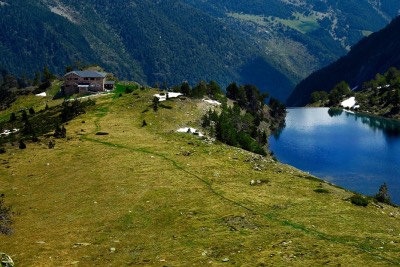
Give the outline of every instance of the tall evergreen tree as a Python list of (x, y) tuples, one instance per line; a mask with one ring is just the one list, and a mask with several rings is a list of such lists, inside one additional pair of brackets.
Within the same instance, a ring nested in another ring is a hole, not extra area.
[(211, 80), (207, 86), (207, 94), (210, 98), (214, 99), (217, 95), (222, 94), (222, 91), (220, 87), (217, 82), (216, 82), (212, 80), (212, 82)]
[(390, 204), (391, 202), (391, 198), (389, 194), (388, 187), (386, 183), (385, 181), (385, 183), (381, 185), (378, 192), (375, 196), (375, 199), (380, 202)]
[(233, 100), (237, 100), (238, 96), (239, 87), (238, 86), (234, 81), (233, 83), (229, 84), (227, 88), (226, 89), (226, 97), (227, 97)]
[(13, 111), (10, 116), (9, 122), (13, 122), (17, 120), (15, 119), (17, 119), (15, 114)]
[(180, 88), (181, 93), (186, 96), (189, 96), (191, 91), (191, 90), (190, 86), (188, 82), (183, 82)]
[(205, 95), (207, 94), (207, 84), (206, 82), (202, 80), (193, 88), (191, 92), (191, 96), (195, 98), (201, 98)]

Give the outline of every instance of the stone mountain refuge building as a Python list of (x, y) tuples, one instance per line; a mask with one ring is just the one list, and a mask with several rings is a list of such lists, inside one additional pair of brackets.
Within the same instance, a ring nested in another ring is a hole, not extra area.
[(112, 90), (114, 87), (114, 81), (105, 81), (107, 74), (102, 72), (92, 71), (89, 70), (85, 71), (71, 71), (64, 75), (64, 83), (61, 88), (63, 95), (70, 95), (78, 93), (81, 94), (93, 93), (102, 92), (106, 90)]

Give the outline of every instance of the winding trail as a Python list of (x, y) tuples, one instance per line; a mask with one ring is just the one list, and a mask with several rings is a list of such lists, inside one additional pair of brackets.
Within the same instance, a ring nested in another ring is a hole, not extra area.
[(241, 208), (249, 212), (253, 215), (257, 215), (267, 220), (302, 232), (310, 236), (337, 244), (342, 244), (354, 248), (371, 256), (391, 264), (400, 266), (400, 258), (390, 258), (382, 256), (373, 252), (377, 250), (366, 243), (361, 243), (357, 240), (330, 235), (324, 233), (316, 230), (305, 227), (305, 226), (286, 219), (279, 218), (272, 214), (259, 211), (244, 204), (234, 199), (230, 198), (219, 192), (212, 186), (212, 182), (210, 182), (198, 175), (188, 170), (176, 161), (162, 154), (143, 148), (132, 148), (120, 144), (108, 142), (89, 137), (88, 136), (101, 130), (100, 119), (106, 115), (104, 111), (95, 121), (95, 129), (93, 132), (80, 136), (85, 140), (95, 143), (118, 149), (122, 149), (134, 152), (146, 154), (161, 158), (171, 163), (176, 169), (185, 173), (193, 177), (206, 186), (211, 193), (226, 202)]

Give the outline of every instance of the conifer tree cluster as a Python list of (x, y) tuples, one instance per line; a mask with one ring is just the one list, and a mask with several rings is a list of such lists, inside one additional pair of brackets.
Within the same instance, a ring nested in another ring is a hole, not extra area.
[(214, 110), (210, 110), (202, 117), (202, 126), (209, 129), (211, 134), (215, 135), (216, 139), (221, 141), (229, 145), (236, 146), (255, 153), (263, 155), (267, 154), (266, 149), (268, 138), (268, 132), (281, 120), (285, 118), (286, 112), (285, 106), (276, 99), (271, 98), (270, 104), (270, 108), (266, 108), (265, 101), (269, 94), (261, 94), (256, 86), (250, 85), (237, 86), (237, 83), (231, 83), (226, 90), (226, 96), (234, 101), (232, 106), (228, 106), (226, 100), (222, 105), (222, 109), (219, 114)]
[(354, 92), (350, 90), (349, 86), (345, 81), (341, 81), (341, 82), (335, 85), (335, 86), (329, 93), (325, 91), (316, 91), (311, 94), (311, 100), (310, 98), (311, 103), (321, 102), (326, 104), (328, 106), (337, 106), (343, 99), (345, 97), (353, 96)]
[(213, 81), (213, 80), (208, 83), (202, 80), (203, 81), (198, 82), (192, 89), (188, 82), (183, 82), (180, 86), (176, 86), (174, 87), (174, 91), (180, 92), (184, 95), (190, 97), (197, 98), (201, 98), (205, 96), (207, 96), (212, 99), (216, 98), (223, 93), (220, 86), (219, 86), (217, 82)]
[(62, 107), (61, 116), (62, 122), (64, 122), (68, 121), (77, 116), (85, 113), (85, 109), (83, 109), (87, 106), (94, 105), (95, 101), (89, 99), (83, 103), (76, 98), (75, 100), (71, 101), (65, 101), (62, 103)]

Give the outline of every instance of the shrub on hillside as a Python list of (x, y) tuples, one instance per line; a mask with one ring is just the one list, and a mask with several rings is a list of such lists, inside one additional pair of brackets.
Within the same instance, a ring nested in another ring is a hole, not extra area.
[(55, 128), (53, 136), (56, 138), (65, 138), (66, 136), (66, 128), (64, 126), (60, 127), (59, 125), (56, 125), (56, 128)]
[(48, 148), (51, 149), (53, 149), (55, 145), (55, 142), (54, 142), (50, 140), (48, 144)]
[(20, 139), (19, 145), (19, 149), (26, 149), (26, 147), (25, 143), (21, 140)]
[(359, 206), (367, 207), (366, 206), (368, 205), (369, 201), (364, 197), (360, 195), (356, 194), (349, 198), (349, 200), (350, 200), (352, 204)]
[(133, 92), (133, 89), (128, 87), (126, 87), (125, 92), (125, 94), (129, 94)]
[(323, 188), (316, 188), (318, 189), (314, 189), (314, 192), (319, 193), (323, 193), (328, 194), (331, 192), (327, 189)]

